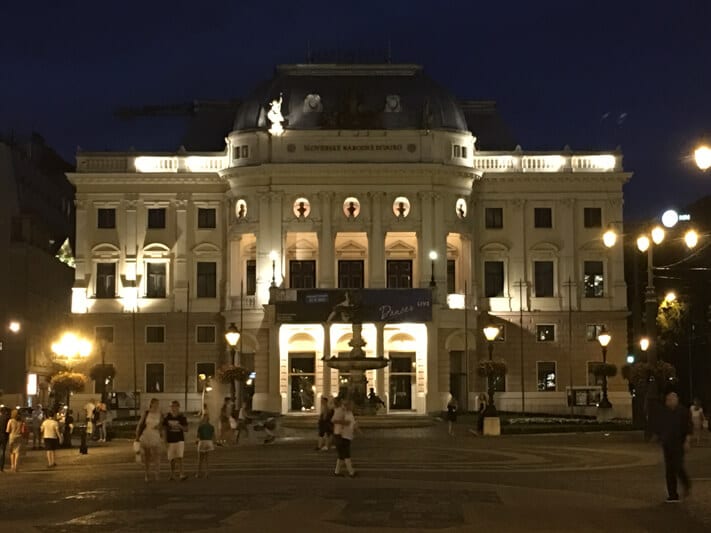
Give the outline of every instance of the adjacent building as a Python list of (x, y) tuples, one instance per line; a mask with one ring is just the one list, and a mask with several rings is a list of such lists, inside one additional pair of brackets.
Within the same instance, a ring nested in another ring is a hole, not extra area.
[(47, 403), (52, 360), (48, 341), (66, 326), (70, 311), (70, 299), (74, 273), (69, 265), (58, 260), (57, 255), (64, 243), (68, 247), (73, 238), (74, 226), (73, 188), (64, 175), (72, 167), (47, 145), (39, 135), (35, 134), (27, 140), (8, 136), (0, 139), (0, 258), (0, 318), (2, 322), (0, 332), (0, 389), (3, 393), (0, 402), (10, 405), (24, 404), (27, 399)]
[[(621, 247), (605, 248), (600, 237), (608, 227), (622, 225), (622, 186), (631, 175), (623, 171), (621, 153), (524, 151), (511, 141), (493, 103), (459, 101), (415, 65), (279, 65), (273, 77), (244, 99), (218, 151), (202, 152), (182, 148), (172, 153), (78, 152), (76, 172), (67, 174), (76, 188), (76, 270), (71, 302), (76, 324), (86, 335), (108, 340), (104, 358), (118, 368), (113, 388), (167, 399), (187, 396), (190, 409), (198, 409), (202, 384), (199, 374), (213, 376), (228, 359), (223, 330), (233, 321), (242, 331), (236, 357), (253, 372), (250, 381), (254, 409), (292, 414), (314, 411), (321, 396), (337, 394), (343, 377), (323, 360), (350, 351), (353, 315), (342, 310), (355, 304), (367, 355), (389, 358), (388, 367), (367, 372), (368, 384), (385, 402), (389, 413), (423, 413), (442, 411), (451, 395), (474, 409), (477, 395), (487, 388), (475, 369), (489, 355), (481, 328), (493, 323), (501, 328), (492, 357), (506, 361), (509, 374), (497, 383), (497, 405), (502, 409), (547, 412), (593, 412), (600, 384), (590, 370), (602, 357), (597, 335), (604, 326), (612, 335), (607, 359), (621, 366), (626, 352), (626, 290)], [(611, 399), (617, 414), (629, 416), (630, 396), (621, 377), (610, 380)]]

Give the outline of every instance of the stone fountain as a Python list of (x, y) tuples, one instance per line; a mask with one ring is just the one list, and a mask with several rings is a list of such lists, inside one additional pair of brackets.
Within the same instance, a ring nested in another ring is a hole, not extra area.
[(383, 357), (366, 357), (363, 347), (368, 343), (362, 338), (362, 324), (358, 317), (358, 306), (351, 302), (347, 293), (345, 301), (337, 307), (329, 318), (328, 325), (336, 313), (341, 315), (341, 320), (352, 323), (352, 338), (348, 344), (351, 348), (347, 356), (335, 356), (323, 359), (328, 367), (337, 369), (348, 375), (347, 382), (347, 396), (353, 403), (357, 413), (363, 413), (370, 412), (367, 396), (367, 380), (365, 374), (367, 370), (383, 368), (389, 364), (389, 360)]

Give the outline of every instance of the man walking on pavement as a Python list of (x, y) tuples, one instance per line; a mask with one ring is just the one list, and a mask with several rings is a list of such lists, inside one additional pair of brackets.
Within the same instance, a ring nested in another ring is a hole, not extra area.
[(169, 480), (176, 480), (176, 470), (179, 470), (179, 480), (186, 480), (187, 478), (183, 470), (184, 444), (184, 435), (188, 428), (187, 418), (180, 411), (180, 403), (177, 401), (171, 401), (171, 411), (164, 417), (163, 423), (165, 427), (167, 447), (167, 457), (170, 463), (171, 472)]
[(686, 496), (690, 490), (690, 481), (684, 467), (684, 453), (689, 450), (691, 434), (690, 418), (688, 409), (680, 407), (677, 392), (668, 392), (665, 397), (665, 408), (661, 410), (658, 428), (659, 436), (662, 447), (665, 464), (666, 480), (668, 495), (667, 502), (674, 503), (679, 501), (679, 495), (677, 491), (677, 480), (681, 481)]

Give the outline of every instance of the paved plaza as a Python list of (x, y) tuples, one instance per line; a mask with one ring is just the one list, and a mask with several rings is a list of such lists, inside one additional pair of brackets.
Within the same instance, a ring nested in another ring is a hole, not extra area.
[[(135, 463), (129, 440), (92, 447), (85, 457), (75, 449), (58, 452), (58, 468), (46, 470), (42, 451), (28, 451), (19, 474), (0, 474), (0, 532), (9, 532), (185, 531), (324, 532), (411, 531), (662, 532), (711, 530), (711, 440), (688, 455), (688, 466), (695, 484), (691, 496), (680, 504), (665, 504), (663, 472), (658, 446), (644, 443), (639, 432), (600, 433), (482, 438), (468, 434), (462, 426), (458, 435), (450, 439), (441, 423), (427, 429), (367, 429), (354, 443), (354, 462), (360, 474), (354, 479), (333, 476), (334, 452), (317, 452), (307, 432), (290, 430), (272, 445), (263, 445), (254, 437), (236, 447), (220, 448), (212, 455), (211, 478), (168, 482), (165, 461), (162, 465), (163, 477), (159, 482), (144, 483), (141, 467)], [(186, 450), (188, 471), (194, 472), (197, 454), (191, 441)]]

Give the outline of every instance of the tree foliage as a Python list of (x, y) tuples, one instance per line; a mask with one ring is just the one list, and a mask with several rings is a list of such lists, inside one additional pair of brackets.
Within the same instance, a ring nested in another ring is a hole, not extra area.
[(74, 392), (79, 392), (83, 390), (88, 381), (88, 377), (84, 374), (75, 372), (64, 371), (60, 371), (51, 378), (50, 384), (55, 392), (61, 395), (67, 395)]
[(639, 362), (632, 365), (624, 365), (622, 374), (624, 378), (637, 388), (644, 387), (650, 380), (653, 377), (656, 382), (660, 384), (666, 383), (676, 377), (676, 369), (670, 364), (663, 361), (659, 361), (654, 365), (644, 362)]

